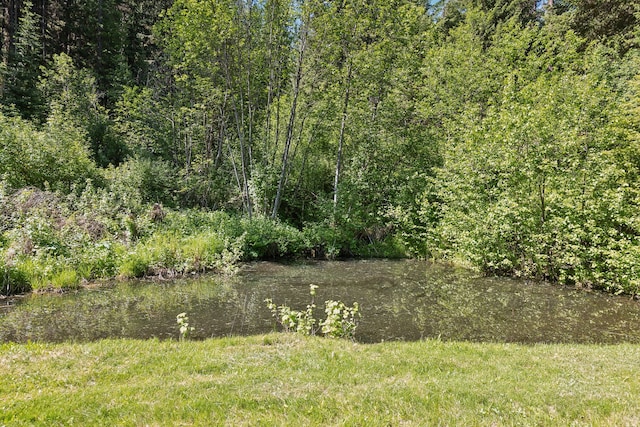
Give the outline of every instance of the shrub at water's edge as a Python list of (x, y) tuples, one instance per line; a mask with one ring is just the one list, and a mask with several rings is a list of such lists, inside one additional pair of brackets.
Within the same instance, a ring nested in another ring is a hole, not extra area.
[[(0, 294), (7, 295), (31, 291), (74, 289), (87, 281), (119, 277), (123, 279), (150, 276), (169, 277), (207, 272), (233, 273), (240, 261), (275, 260), (302, 258), (329, 259), (344, 257), (380, 257), (395, 258), (413, 255), (462, 260), (490, 274), (503, 274), (524, 277), (539, 277), (540, 273), (535, 267), (554, 260), (560, 276), (549, 280), (603, 289), (615, 293), (639, 294), (638, 282), (633, 271), (637, 265), (636, 246), (630, 243), (617, 249), (626, 256), (604, 257), (606, 247), (594, 246), (587, 255), (596, 257), (602, 264), (589, 264), (595, 268), (581, 270), (566, 261), (569, 254), (577, 258), (582, 252), (569, 248), (554, 253), (553, 259), (547, 256), (535, 263), (523, 255), (510, 265), (492, 243), (482, 246), (496, 231), (478, 229), (473, 239), (465, 235), (456, 235), (446, 241), (443, 227), (433, 230), (426, 237), (405, 224), (371, 227), (346, 222), (336, 224), (325, 222), (308, 223), (301, 229), (266, 217), (247, 217), (219, 211), (207, 211), (194, 209), (174, 210), (158, 204), (128, 204), (115, 194), (88, 181), (83, 189), (67, 194), (28, 188), (1, 197), (0, 212)], [(421, 250), (411, 238), (419, 235), (426, 242)], [(445, 249), (454, 242), (458, 245), (457, 252)]]
[(22, 272), (14, 267), (0, 264), (0, 295), (8, 295), (26, 292), (31, 289), (30, 283)]
[[(399, 221), (392, 225), (367, 227), (363, 224), (322, 222), (308, 223), (301, 229), (267, 217), (247, 217), (221, 211), (208, 211), (195, 209), (173, 210), (158, 204), (128, 204), (115, 194), (88, 181), (84, 187), (69, 194), (25, 188), (8, 195), (0, 195), (0, 295), (8, 295), (34, 291), (75, 289), (88, 281), (118, 277), (123, 279), (149, 276), (168, 277), (206, 272), (233, 273), (239, 262), (258, 260), (277, 260), (301, 258), (330, 259), (345, 257), (377, 257), (396, 258), (414, 255), (465, 262), (489, 274), (541, 278), (566, 284), (597, 288), (614, 293), (640, 294), (640, 285), (635, 272), (638, 266), (638, 246), (631, 241), (611, 239), (585, 252), (578, 243), (564, 247), (559, 241), (552, 252), (526, 252), (524, 244), (497, 249), (504, 240), (500, 230), (508, 226), (522, 235), (522, 228), (504, 223), (486, 230), (475, 222), (473, 235), (455, 233), (442, 225), (427, 232), (427, 228), (414, 228)], [(513, 248), (523, 249), (518, 258), (508, 256)], [(614, 243), (616, 251), (607, 248)], [(599, 236), (594, 231), (587, 236)], [(565, 236), (564, 243), (572, 240)], [(554, 277), (547, 270), (556, 272)]]
[(178, 211), (165, 208), (158, 204), (142, 205), (135, 209), (124, 207), (115, 195), (95, 188), (90, 183), (81, 192), (68, 195), (29, 188), (21, 190), (5, 198), (0, 210), (2, 222), (0, 245), (0, 259), (3, 263), (0, 272), (1, 293), (7, 295), (29, 291), (74, 289), (87, 281), (112, 277), (131, 278), (149, 276), (173, 277), (179, 275), (207, 272), (232, 273), (239, 261), (292, 259), (302, 257), (331, 259), (342, 256), (403, 256), (402, 248), (394, 242), (377, 239), (362, 240), (351, 231), (328, 225), (316, 224), (301, 230), (281, 222), (262, 217), (251, 219), (218, 211), (186, 210)]

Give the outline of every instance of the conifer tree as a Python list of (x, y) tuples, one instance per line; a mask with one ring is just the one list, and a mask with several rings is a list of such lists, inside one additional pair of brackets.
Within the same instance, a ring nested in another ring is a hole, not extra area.
[(38, 25), (39, 17), (32, 9), (32, 2), (28, 0), (23, 3), (22, 14), (18, 21), (18, 26), (14, 42), (8, 57), (8, 61), (3, 72), (3, 83), (4, 89), (1, 102), (4, 107), (10, 110), (15, 109), (16, 113), (27, 119), (41, 119), (44, 107), (41, 94), (37, 87), (41, 66), (43, 62), (41, 38)]

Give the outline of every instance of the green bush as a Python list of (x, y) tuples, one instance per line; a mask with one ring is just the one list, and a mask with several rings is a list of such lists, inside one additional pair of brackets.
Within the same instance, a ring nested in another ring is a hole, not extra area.
[(41, 130), (36, 129), (31, 123), (15, 117), (7, 117), (0, 112), (0, 144), (3, 148), (0, 152), (0, 178), (8, 188), (14, 190), (31, 186), (44, 190), (46, 188), (57, 189), (68, 193), (74, 185), (82, 185), (87, 178), (97, 177), (98, 173), (94, 163), (90, 159), (85, 136), (82, 131), (65, 122), (64, 117), (52, 115), (46, 126)]
[(307, 224), (304, 230), (305, 241), (307, 242), (307, 254), (313, 258), (321, 258), (334, 259), (342, 254), (348, 246), (348, 242), (342, 230), (336, 228), (323, 223), (315, 223), (313, 224)]
[(141, 253), (141, 251), (136, 251), (127, 254), (120, 265), (118, 271), (120, 276), (124, 278), (136, 278), (145, 276), (150, 269), (151, 263), (148, 253)]
[(93, 244), (87, 245), (80, 250), (72, 255), (73, 260), (72, 262), (79, 274), (81, 278), (89, 280), (99, 278), (113, 277), (117, 275), (122, 256), (125, 251), (124, 247), (121, 243), (106, 239)]
[(136, 243), (133, 250), (123, 255), (118, 271), (122, 277), (141, 277), (148, 274), (182, 274), (217, 270), (220, 266), (222, 255), (226, 247), (224, 240), (214, 232), (200, 232), (186, 237), (170, 231), (159, 231), (146, 239)]
[(80, 276), (74, 269), (66, 268), (52, 274), (48, 281), (50, 286), (54, 289), (73, 289), (78, 287), (80, 283)]
[(271, 259), (288, 258), (299, 256), (306, 247), (303, 234), (298, 230), (283, 223), (266, 218), (258, 218), (251, 220), (246, 219), (242, 221), (242, 226), (246, 234), (244, 255), (246, 259)]
[[(353, 231), (322, 224), (309, 227), (302, 231), (284, 223), (261, 217), (251, 219), (222, 212), (209, 212), (201, 210), (176, 211), (159, 205), (144, 204), (137, 195), (131, 203), (108, 189), (100, 188), (89, 181), (79, 190), (66, 194), (29, 188), (4, 196), (0, 208), (3, 230), (0, 246), (14, 261), (16, 274), (32, 289), (57, 289), (77, 287), (82, 281), (119, 276), (129, 278), (151, 275), (172, 275), (211, 271), (230, 273), (239, 260), (277, 259), (302, 257), (329, 258), (346, 255), (377, 256), (402, 253), (402, 246), (391, 234), (384, 239), (361, 239), (353, 243)], [(7, 292), (18, 292), (18, 285), (5, 286)]]
[(9, 295), (27, 292), (31, 290), (30, 284), (26, 276), (17, 268), (0, 263), (0, 295)]
[(106, 173), (111, 191), (115, 193), (131, 207), (141, 207), (150, 203), (160, 203), (166, 206), (172, 207), (176, 205), (176, 199), (179, 187), (174, 168), (166, 162), (159, 160), (153, 160), (141, 157), (136, 157), (128, 160), (116, 168), (109, 168)]

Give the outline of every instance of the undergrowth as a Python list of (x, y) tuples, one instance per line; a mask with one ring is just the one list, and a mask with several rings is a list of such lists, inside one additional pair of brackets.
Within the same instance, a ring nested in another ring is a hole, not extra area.
[(219, 211), (191, 210), (172, 210), (159, 205), (127, 204), (106, 190), (95, 188), (90, 182), (82, 189), (67, 195), (30, 188), (3, 197), (0, 212), (0, 292), (5, 295), (37, 290), (60, 290), (76, 288), (84, 282), (106, 278), (130, 278), (150, 276), (170, 277), (211, 271), (231, 275), (240, 261), (293, 259), (303, 257), (323, 259), (352, 256), (398, 256), (402, 249), (393, 242), (359, 240), (352, 231), (329, 225), (315, 224), (302, 230), (281, 222), (262, 217), (252, 219)]

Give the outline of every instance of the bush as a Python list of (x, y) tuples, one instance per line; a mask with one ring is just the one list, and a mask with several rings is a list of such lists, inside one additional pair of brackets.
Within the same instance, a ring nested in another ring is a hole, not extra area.
[(171, 275), (218, 270), (225, 250), (227, 246), (222, 238), (213, 232), (203, 232), (188, 236), (182, 236), (170, 231), (159, 231), (147, 239), (138, 242), (133, 250), (123, 256), (118, 272), (123, 277), (140, 277), (150, 274), (156, 275), (166, 274)]
[(258, 218), (251, 220), (242, 220), (242, 226), (246, 234), (244, 255), (246, 259), (270, 259), (289, 258), (301, 255), (306, 246), (303, 234), (298, 230), (283, 223), (266, 218)]
[(9, 295), (27, 292), (31, 290), (30, 284), (25, 275), (18, 269), (11, 266), (0, 264), (0, 295)]
[(53, 115), (43, 130), (38, 130), (28, 122), (16, 117), (7, 117), (0, 112), (0, 144), (3, 148), (0, 152), (0, 178), (8, 188), (14, 190), (31, 186), (43, 190), (47, 188), (60, 190), (66, 193), (70, 192), (74, 185), (82, 185), (87, 178), (97, 178), (98, 172), (90, 157), (85, 136), (82, 131), (65, 122), (64, 117)]
[(136, 278), (145, 276), (150, 268), (151, 262), (148, 254), (141, 251), (135, 251), (126, 255), (118, 270), (121, 277), (126, 278)]
[(107, 169), (107, 178), (112, 192), (118, 194), (125, 203), (133, 208), (139, 208), (150, 203), (159, 203), (171, 207), (176, 206), (176, 197), (178, 190), (178, 183), (174, 167), (163, 161), (137, 157), (128, 160), (116, 168)]
[(122, 244), (108, 239), (105, 239), (91, 245), (87, 245), (77, 252), (72, 255), (73, 259), (73, 264), (81, 278), (88, 280), (99, 278), (113, 277), (117, 275), (121, 261), (125, 248)]

